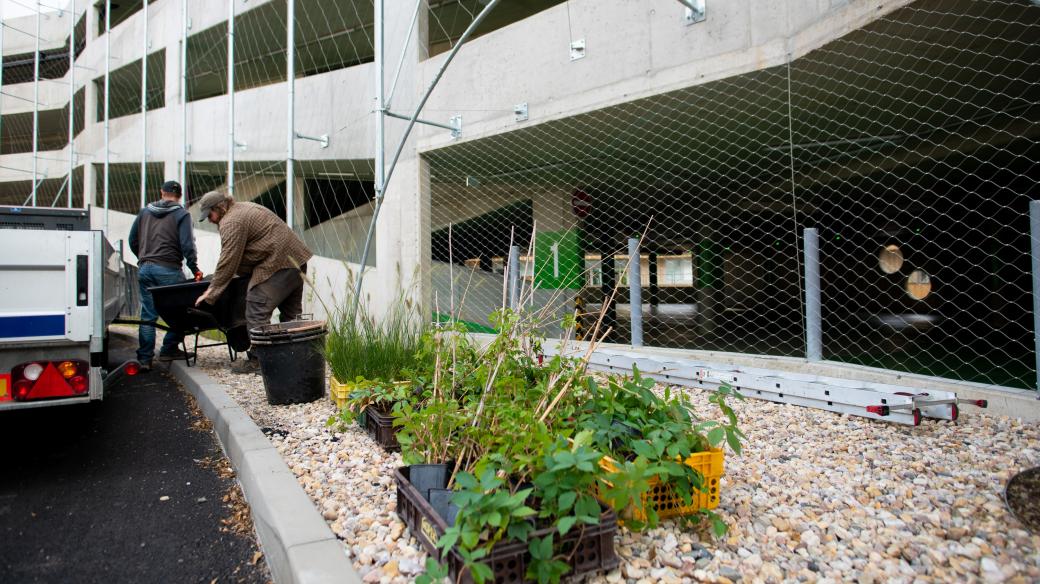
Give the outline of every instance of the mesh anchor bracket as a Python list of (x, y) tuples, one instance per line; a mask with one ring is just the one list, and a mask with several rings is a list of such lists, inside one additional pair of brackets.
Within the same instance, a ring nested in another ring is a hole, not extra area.
[[(420, 118), (416, 118), (415, 121), (417, 123), (449, 130), (452, 138), (457, 138), (461, 136), (462, 128), (462, 114), (450, 117), (448, 124), (427, 120)], [(406, 121), (410, 121), (412, 117), (387, 110), (383, 110), (386, 116)]]
[(319, 136), (310, 136), (301, 134), (298, 132), (295, 133), (295, 138), (298, 139), (314, 141), (319, 143), (322, 149), (328, 148), (330, 141), (328, 134), (323, 134)]
[(677, 0), (685, 7), (684, 20), (684, 24), (690, 25), (706, 20), (706, 0)]
[(575, 40), (570, 43), (570, 60), (573, 61), (585, 58), (586, 44), (585, 38), (582, 39)]

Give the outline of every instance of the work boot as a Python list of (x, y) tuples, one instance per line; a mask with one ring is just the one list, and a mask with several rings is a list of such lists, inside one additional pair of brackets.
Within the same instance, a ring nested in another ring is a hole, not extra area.
[(186, 359), (188, 355), (184, 351), (180, 349), (176, 349), (171, 351), (160, 351), (158, 356), (158, 360), (162, 362), (167, 362), (177, 360), (181, 360)]
[(257, 359), (245, 359), (236, 361), (231, 364), (231, 372), (235, 374), (256, 374), (260, 372), (259, 363)]
[(152, 371), (152, 363), (151, 359), (146, 361), (140, 361), (139, 371), (143, 373)]

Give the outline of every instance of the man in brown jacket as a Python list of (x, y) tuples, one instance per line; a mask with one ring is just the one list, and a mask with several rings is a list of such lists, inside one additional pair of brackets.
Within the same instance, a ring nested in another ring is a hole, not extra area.
[[(303, 288), (307, 262), (313, 255), (299, 237), (276, 215), (264, 206), (248, 202), (237, 202), (223, 193), (214, 191), (204, 195), (199, 204), (201, 213), (200, 222), (208, 219), (218, 226), (221, 242), (221, 251), (213, 277), (208, 288), (196, 303), (213, 302), (223, 293), (234, 275), (250, 276), (246, 301), (246, 319), (250, 329), (269, 323), (275, 309), (279, 309), (281, 322), (298, 319), (302, 313)], [(241, 369), (245, 372), (257, 370), (255, 359), (251, 359)]]

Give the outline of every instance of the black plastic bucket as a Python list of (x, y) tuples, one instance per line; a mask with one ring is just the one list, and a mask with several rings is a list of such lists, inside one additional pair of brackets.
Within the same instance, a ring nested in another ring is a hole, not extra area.
[(258, 358), (268, 403), (272, 405), (280, 405), (313, 402), (324, 397), (326, 389), (325, 363), (322, 351), (327, 330), (323, 321), (294, 321), (263, 326), (250, 330), (251, 350)]

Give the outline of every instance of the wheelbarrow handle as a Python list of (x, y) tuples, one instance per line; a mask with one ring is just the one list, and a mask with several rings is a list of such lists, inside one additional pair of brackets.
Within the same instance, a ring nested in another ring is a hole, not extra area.
[(112, 321), (115, 324), (122, 324), (142, 326), (151, 326), (166, 331), (173, 330), (165, 324), (160, 324), (156, 321), (152, 320), (146, 320), (127, 318), (117, 318)]
[(208, 311), (190, 307), (186, 308), (186, 314), (191, 317), (204, 319), (212, 324), (211, 328), (220, 328), (217, 320), (214, 314)]

